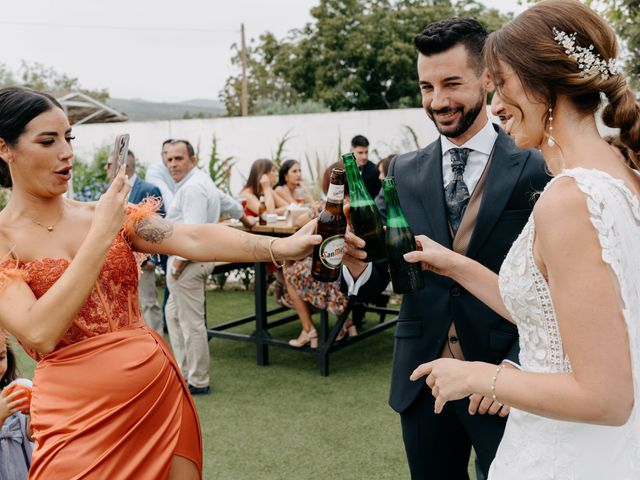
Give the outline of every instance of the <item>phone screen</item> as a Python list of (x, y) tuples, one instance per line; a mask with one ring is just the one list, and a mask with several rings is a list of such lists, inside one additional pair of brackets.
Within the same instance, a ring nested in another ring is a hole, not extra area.
[(114, 179), (121, 166), (125, 163), (127, 156), (128, 152), (129, 134), (121, 134), (116, 137), (114, 149), (112, 156), (112, 164), (109, 172), (109, 176), (110, 180)]

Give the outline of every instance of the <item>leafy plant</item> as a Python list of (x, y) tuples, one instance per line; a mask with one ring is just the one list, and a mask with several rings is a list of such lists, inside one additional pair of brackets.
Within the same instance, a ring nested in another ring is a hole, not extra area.
[(228, 278), (229, 274), (229, 272), (225, 272), (221, 273), (214, 273), (212, 276), (214, 283), (218, 286), (220, 290), (223, 290)]
[(223, 159), (219, 155), (216, 135), (214, 133), (212, 141), (212, 148), (210, 156), (208, 168), (209, 170), (209, 174), (215, 185), (223, 191), (230, 194), (230, 182), (231, 170), (235, 163), (234, 157), (230, 156)]
[(4, 209), (4, 208), (8, 202), (10, 194), (10, 190), (2, 188), (0, 188), (0, 210)]
[(286, 143), (292, 138), (290, 135), (291, 129), (286, 132), (280, 140), (277, 147), (275, 155), (272, 152), (272, 159), (275, 164), (279, 168), (284, 158), (283, 158), (285, 150)]
[(105, 145), (99, 148), (94, 155), (93, 159), (90, 163), (86, 163), (81, 160), (75, 160), (72, 181), (74, 196), (77, 200), (86, 201), (92, 201), (97, 200), (106, 189), (109, 183), (106, 171), (106, 166), (110, 147)]
[(404, 125), (404, 127), (408, 132), (412, 140), (416, 150), (418, 150), (421, 148), (419, 142), (418, 137), (415, 131), (412, 127), (408, 125)]
[(240, 278), (240, 280), (246, 290), (248, 291), (253, 280), (255, 275), (253, 268), (243, 268), (245, 269), (240, 269), (237, 271)]

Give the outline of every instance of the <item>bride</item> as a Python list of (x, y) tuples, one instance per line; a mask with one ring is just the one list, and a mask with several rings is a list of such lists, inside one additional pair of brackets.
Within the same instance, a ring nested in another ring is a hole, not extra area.
[(406, 254), (408, 262), (422, 262), (423, 267), (454, 279), (496, 311), (517, 324), (519, 330), (521, 371), (484, 363), (442, 359), (417, 366), (411, 380), (424, 379), (434, 395), (436, 413), (449, 401), (480, 393), (512, 407), (505, 433), (489, 474), (489, 480), (536, 479), (640, 479), (640, 416), (634, 400), (640, 393), (640, 178), (636, 166), (628, 167), (598, 133), (594, 116), (603, 96), (608, 100), (601, 115), (605, 124), (620, 129), (620, 140), (636, 153), (640, 148), (640, 108), (615, 62), (618, 51), (614, 32), (598, 15), (576, 0), (549, 0), (534, 5), (488, 39), (485, 52), (491, 76), (514, 121), (511, 133), (519, 147), (539, 147), (554, 177), (537, 202), (531, 217), (505, 260), (498, 276), (474, 261), (452, 252), (424, 236), (417, 238), (423, 250)]

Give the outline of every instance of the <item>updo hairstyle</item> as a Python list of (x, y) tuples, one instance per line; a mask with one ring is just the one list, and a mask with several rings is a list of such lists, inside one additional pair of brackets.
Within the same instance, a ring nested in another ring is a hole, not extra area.
[[(559, 94), (571, 100), (578, 111), (585, 114), (595, 114), (601, 103), (601, 93), (609, 100), (602, 111), (602, 119), (607, 126), (620, 129), (620, 140), (633, 152), (640, 151), (640, 108), (622, 73), (608, 73), (608, 79), (597, 70), (585, 74), (577, 61), (566, 53), (565, 48), (555, 40), (554, 29), (569, 35), (575, 34), (575, 45), (587, 49), (593, 46), (592, 52), (606, 62), (618, 56), (618, 47), (615, 33), (602, 18), (585, 5), (576, 0), (547, 0), (533, 5), (502, 28), (489, 36), (485, 48), (485, 58), (490, 75), (494, 79), (498, 93), (502, 95), (500, 88), (501, 71), (499, 61), (506, 63), (512, 68), (524, 87), (526, 93), (536, 100), (553, 108)], [(548, 111), (541, 120), (546, 124), (550, 116)]]
[[(57, 100), (49, 94), (22, 87), (15, 87), (0, 88), (0, 136), (9, 146), (15, 146), (20, 136), (24, 131), (28, 123), (39, 115), (55, 107), (62, 108)], [(0, 187), (12, 188), (12, 182), (8, 165), (4, 159), (0, 158)]]

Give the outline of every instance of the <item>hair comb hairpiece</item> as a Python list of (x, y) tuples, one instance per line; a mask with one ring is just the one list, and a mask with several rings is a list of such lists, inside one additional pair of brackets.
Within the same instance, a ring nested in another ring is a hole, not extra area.
[(615, 57), (606, 61), (601, 58), (599, 54), (593, 52), (594, 48), (592, 43), (587, 49), (576, 44), (576, 33), (569, 34), (554, 27), (553, 32), (555, 36), (554, 40), (565, 49), (565, 53), (570, 57), (576, 60), (583, 77), (599, 73), (602, 79), (605, 80), (622, 72), (622, 69), (618, 66)]

